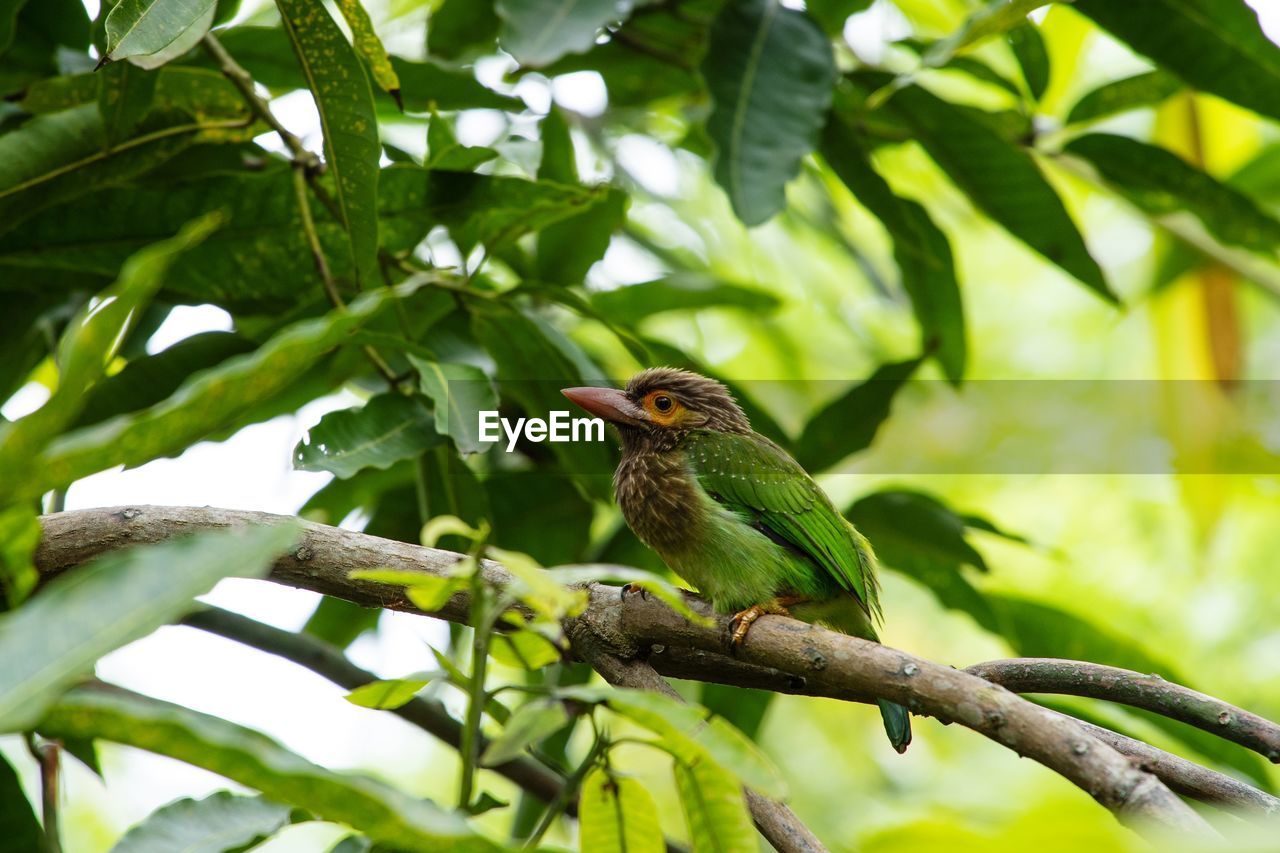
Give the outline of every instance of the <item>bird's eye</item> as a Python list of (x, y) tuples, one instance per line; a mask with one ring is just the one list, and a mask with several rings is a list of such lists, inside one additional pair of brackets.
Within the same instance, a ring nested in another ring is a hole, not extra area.
[(674, 401), (669, 395), (658, 395), (653, 400), (654, 408), (661, 413), (669, 413), (674, 407)]

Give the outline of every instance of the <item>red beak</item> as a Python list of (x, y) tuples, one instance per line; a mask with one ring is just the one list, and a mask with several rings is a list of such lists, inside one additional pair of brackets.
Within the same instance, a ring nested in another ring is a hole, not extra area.
[(611, 422), (637, 425), (646, 423), (648, 419), (643, 409), (635, 404), (621, 391), (614, 389), (594, 387), (578, 387), (562, 389), (562, 395), (591, 414)]

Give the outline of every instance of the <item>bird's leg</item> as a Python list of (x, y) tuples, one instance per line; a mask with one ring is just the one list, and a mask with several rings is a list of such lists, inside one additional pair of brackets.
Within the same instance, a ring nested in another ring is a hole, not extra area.
[(643, 600), (647, 600), (649, 596), (649, 592), (645, 587), (638, 583), (632, 582), (623, 586), (621, 590), (621, 596), (624, 600), (628, 595), (639, 594)]
[(762, 616), (768, 614), (790, 616), (787, 607), (809, 601), (807, 597), (794, 595), (778, 597), (735, 613), (731, 621), (731, 645), (735, 648), (742, 645), (752, 624)]

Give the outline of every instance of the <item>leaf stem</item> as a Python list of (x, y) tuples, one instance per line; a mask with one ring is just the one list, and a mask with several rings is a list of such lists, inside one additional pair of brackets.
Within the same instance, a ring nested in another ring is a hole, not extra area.
[(33, 733), (27, 733), (25, 737), (28, 750), (39, 765), (41, 777), (42, 813), (43, 832), (41, 853), (61, 853), (62, 849), (59, 826), (59, 805), (60, 743), (53, 741), (38, 743)]
[(608, 744), (607, 739), (597, 730), (592, 746), (584, 760), (578, 765), (566, 780), (561, 792), (548, 807), (534, 831), (523, 845), (521, 849), (535, 849), (545, 834), (564, 811), (568, 803), (577, 796), (582, 781), (604, 752)]

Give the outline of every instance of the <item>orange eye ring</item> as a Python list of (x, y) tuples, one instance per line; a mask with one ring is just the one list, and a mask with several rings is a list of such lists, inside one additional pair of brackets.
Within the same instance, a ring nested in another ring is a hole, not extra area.
[(653, 399), (653, 408), (660, 413), (666, 414), (671, 412), (675, 406), (675, 401), (669, 395), (663, 394), (658, 394)]
[(644, 406), (656, 422), (665, 425), (672, 424), (682, 413), (683, 407), (677, 398), (669, 392), (662, 390), (655, 390), (645, 395)]

